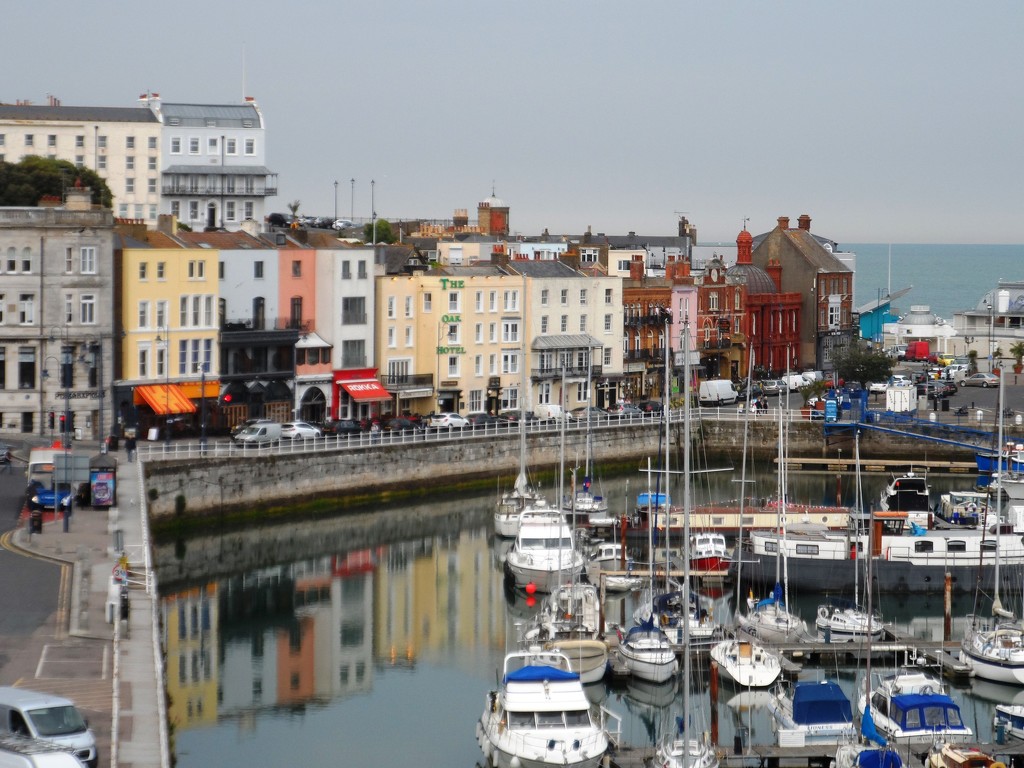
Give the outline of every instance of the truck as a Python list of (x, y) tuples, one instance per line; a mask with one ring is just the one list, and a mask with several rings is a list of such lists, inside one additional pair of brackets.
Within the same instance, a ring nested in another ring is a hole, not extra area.
[(699, 405), (703, 407), (713, 406), (731, 405), (737, 403), (738, 395), (731, 381), (726, 379), (713, 379), (700, 382), (698, 394)]
[(926, 362), (933, 359), (931, 353), (928, 341), (912, 341), (907, 344), (902, 358), (906, 361), (922, 361)]

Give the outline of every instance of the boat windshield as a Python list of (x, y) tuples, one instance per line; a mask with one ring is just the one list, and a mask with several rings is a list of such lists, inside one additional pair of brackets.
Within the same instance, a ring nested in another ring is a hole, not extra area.
[(521, 539), (521, 549), (557, 549), (561, 548), (567, 550), (572, 548), (572, 542), (570, 537), (548, 537), (544, 538), (527, 538)]

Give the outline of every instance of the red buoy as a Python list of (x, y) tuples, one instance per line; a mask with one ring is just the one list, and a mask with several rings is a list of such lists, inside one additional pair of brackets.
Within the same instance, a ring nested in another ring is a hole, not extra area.
[(525, 587), (525, 590), (528, 595), (533, 595), (536, 591), (536, 585), (532, 582), (528, 582)]

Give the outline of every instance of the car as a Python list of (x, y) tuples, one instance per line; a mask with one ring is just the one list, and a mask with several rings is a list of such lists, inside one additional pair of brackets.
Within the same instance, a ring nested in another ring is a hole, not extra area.
[(783, 390), (785, 384), (781, 380), (775, 379), (767, 379), (760, 382), (761, 394), (767, 396), (778, 396)]
[[(498, 416), (499, 420), (503, 420), (512, 423), (518, 423), (523, 418), (522, 411), (515, 409), (499, 411)], [(535, 413), (527, 411), (524, 419), (529, 422), (538, 420)]]
[(886, 391), (888, 386), (886, 382), (871, 382), (868, 386), (868, 390), (870, 394), (884, 394)]
[(662, 413), (664, 407), (662, 402), (658, 400), (645, 400), (634, 403), (643, 413)]
[(358, 421), (351, 419), (337, 419), (339, 420), (328, 421), (323, 424), (322, 428), (323, 434), (331, 435), (346, 436), (360, 434), (364, 431), (363, 427)]
[(261, 418), (251, 418), (240, 422), (231, 428), (230, 434), (231, 440), (237, 440), (238, 435), (250, 427), (257, 424), (263, 424), (272, 423), (273, 420)]
[(571, 410), (571, 417), (578, 420), (593, 420), (606, 419), (610, 416), (607, 412), (595, 406), (580, 406)]
[(281, 436), (282, 439), (312, 439), (324, 437), (321, 429), (306, 422), (300, 421), (282, 423)]
[(943, 368), (942, 378), (947, 381), (955, 381), (959, 374), (965, 375), (969, 369), (969, 364), (953, 363)]
[(917, 393), (918, 397), (924, 396), (931, 400), (940, 400), (953, 394), (947, 388), (947, 383), (934, 380), (928, 380), (928, 381), (916, 384)]
[(291, 215), (280, 213), (271, 213), (266, 217), (266, 221), (270, 226), (277, 227), (286, 227), (290, 226), (291, 220)]
[[(46, 488), (39, 482), (34, 482), (29, 485), (27, 493), (29, 510), (54, 510), (57, 502), (57, 493), (55, 490)], [(66, 490), (61, 492), (60, 503), (61, 509), (67, 509), (70, 502), (71, 494)]]
[(466, 419), (472, 429), (485, 429), (489, 427), (493, 428), (502, 421), (495, 415), (480, 411), (482, 412), (472, 412), (466, 415)]
[(645, 412), (637, 406), (629, 403), (620, 403), (608, 408), (605, 412), (610, 416), (619, 418), (626, 417), (632, 417), (643, 416)]
[(977, 386), (985, 388), (998, 386), (999, 380), (998, 376), (988, 373), (978, 372), (961, 380), (959, 386), (963, 387), (972, 386)]
[(397, 416), (386, 420), (381, 427), (383, 431), (395, 434), (416, 434), (424, 431), (424, 426), (421, 422), (408, 417)]
[(469, 427), (470, 425), (468, 420), (460, 414), (452, 412), (443, 412), (429, 416), (428, 426), (433, 429), (459, 429)]
[(342, 219), (336, 219), (331, 225), (333, 229), (338, 230), (346, 229), (350, 228), (354, 225), (350, 220)]
[(913, 383), (907, 375), (901, 374), (892, 374), (888, 381), (888, 386), (895, 386), (900, 387), (907, 386), (911, 386)]
[(956, 358), (953, 354), (949, 353), (941, 353), (936, 355), (936, 360), (939, 365), (944, 366), (948, 366), (954, 363)]
[(333, 217), (317, 217), (314, 221), (313, 226), (318, 229), (329, 229), (333, 228), (334, 221)]

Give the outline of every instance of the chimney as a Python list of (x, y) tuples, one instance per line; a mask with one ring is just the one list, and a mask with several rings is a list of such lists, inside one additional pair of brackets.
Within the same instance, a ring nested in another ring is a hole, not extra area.
[(782, 266), (778, 259), (772, 258), (767, 263), (765, 270), (772, 280), (775, 285), (777, 292), (782, 293), (781, 279), (782, 271)]
[(638, 282), (642, 280), (645, 272), (644, 263), (637, 255), (631, 261), (629, 267), (630, 275), (630, 279)]
[(250, 218), (242, 221), (240, 225), (240, 230), (253, 237), (258, 237), (260, 233), (259, 225), (255, 220)]
[(811, 217), (806, 214), (802, 214), (798, 219), (798, 223), (799, 229), (804, 230), (810, 232)]
[(785, 230), (789, 229), (789, 216), (779, 216), (778, 219), (778, 229)]
[(67, 210), (80, 211), (87, 211), (92, 210), (92, 196), (90, 188), (82, 186), (80, 178), (72, 188), (68, 188), (65, 192), (65, 207)]
[(170, 214), (159, 214), (156, 229), (160, 232), (170, 236), (176, 235), (178, 231), (178, 221), (176, 217)]

